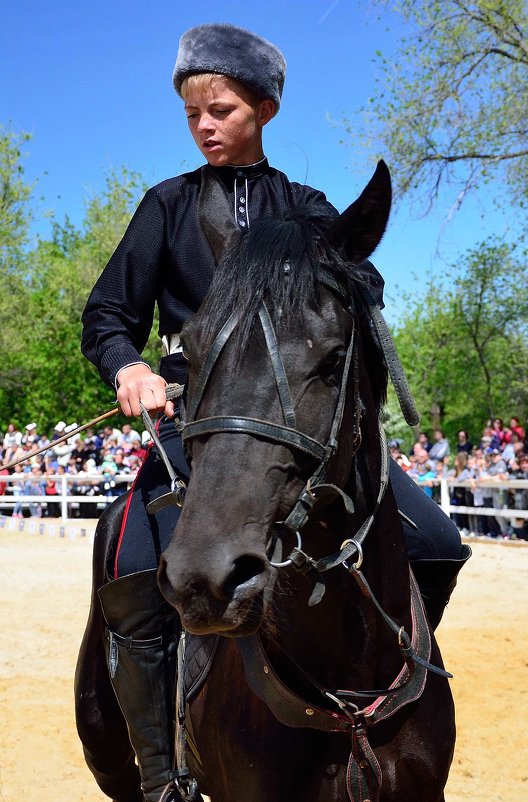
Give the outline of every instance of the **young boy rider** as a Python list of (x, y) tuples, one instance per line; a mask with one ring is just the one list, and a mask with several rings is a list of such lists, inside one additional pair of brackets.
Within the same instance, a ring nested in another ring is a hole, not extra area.
[[(186, 318), (197, 310), (208, 289), (216, 260), (197, 216), (200, 191), (205, 171), (213, 171), (224, 187), (237, 225), (247, 229), (256, 217), (280, 213), (300, 203), (318, 204), (338, 215), (320, 191), (293, 182), (266, 162), (262, 142), (262, 131), (279, 110), (285, 74), (284, 56), (274, 45), (248, 31), (226, 24), (209, 24), (190, 29), (181, 38), (172, 80), (184, 103), (190, 133), (207, 163), (197, 170), (166, 180), (146, 192), (123, 238), (92, 291), (83, 315), (82, 352), (96, 365), (104, 382), (115, 387), (122, 411), (129, 416), (140, 415), (140, 400), (151, 413), (164, 413), (158, 433), (177, 473), (186, 480), (189, 471), (173, 421), (174, 405), (164, 397), (167, 382), (185, 383), (186, 365), (179, 346), (179, 333)], [(175, 671), (175, 651), (179, 636), (177, 614), (163, 600), (156, 585), (156, 568), (178, 519), (179, 509), (173, 505), (153, 516), (146, 513), (147, 503), (169, 491), (169, 477), (162, 461), (151, 451), (135, 482), (125, 510), (110, 580), (99, 592), (111, 639), (110, 669), (112, 684), (126, 721), (141, 774), (144, 800), (155, 802), (166, 785), (172, 765), (172, 705)], [(463, 560), (459, 534), (451, 523), (394, 462), (390, 471), (399, 508), (418, 525), (416, 529), (407, 525), (409, 558), (422, 560), (422, 585), (435, 594), (433, 618), (441, 615)], [(140, 357), (150, 333), (156, 303), (159, 310), (159, 332), (164, 349), (158, 374)], [(369, 278), (371, 290), (382, 306), (383, 280), (374, 268)], [(431, 560), (442, 567), (440, 585), (429, 565)], [(132, 642), (153, 640), (150, 648), (127, 648)]]

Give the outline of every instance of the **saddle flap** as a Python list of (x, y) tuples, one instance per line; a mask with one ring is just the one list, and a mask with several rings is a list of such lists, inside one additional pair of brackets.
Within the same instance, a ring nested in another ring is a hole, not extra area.
[(218, 635), (198, 636), (186, 633), (185, 658), (183, 677), (185, 697), (186, 703), (191, 702), (199, 692), (206, 681), (218, 647), (219, 639)]

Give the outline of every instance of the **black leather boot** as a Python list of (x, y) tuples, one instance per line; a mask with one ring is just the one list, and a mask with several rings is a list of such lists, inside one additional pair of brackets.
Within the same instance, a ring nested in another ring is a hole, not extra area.
[[(177, 648), (181, 629), (177, 613), (163, 598), (158, 588), (155, 569), (130, 575), (104, 585), (98, 592), (107, 626), (107, 657), (111, 681), (119, 704), (127, 723), (130, 740), (137, 758), (145, 802), (157, 802), (170, 779), (173, 763), (175, 686), (177, 667)], [(174, 802), (180, 798), (175, 795)]]
[(419, 586), (423, 598), (426, 611), (433, 631), (437, 628), (441, 620), (452, 593), (457, 583), (458, 574), (471, 555), (471, 549), (467, 544), (463, 544), (460, 559), (428, 559), (411, 561), (411, 567)]

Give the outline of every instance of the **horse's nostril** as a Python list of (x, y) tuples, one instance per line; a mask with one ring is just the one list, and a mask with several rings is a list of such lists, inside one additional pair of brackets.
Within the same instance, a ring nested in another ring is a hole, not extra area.
[(266, 569), (266, 565), (264, 559), (251, 555), (244, 555), (235, 559), (233, 565), (233, 569), (225, 581), (222, 590), (225, 599), (231, 599), (236, 595), (240, 595), (240, 590), (242, 586), (246, 586), (249, 591), (249, 586), (253, 587), (264, 574)]

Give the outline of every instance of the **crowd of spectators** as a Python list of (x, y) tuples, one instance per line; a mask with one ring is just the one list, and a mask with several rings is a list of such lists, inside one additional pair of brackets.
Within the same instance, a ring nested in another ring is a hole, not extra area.
[[(494, 537), (528, 539), (528, 524), (527, 519), (489, 515), (479, 515), (478, 508), (509, 509), (528, 510), (528, 488), (508, 487), (507, 482), (519, 479), (528, 480), (528, 439), (518, 417), (512, 417), (507, 427), (500, 417), (489, 421), (474, 444), (468, 433), (461, 429), (457, 434), (457, 439), (453, 449), (441, 429), (434, 430), (431, 442), (426, 432), (421, 432), (409, 454), (403, 452), (399, 441), (390, 441), (389, 446), (392, 458), (418, 483), (429, 496), (440, 503), (440, 480), (446, 479), (449, 487), (451, 506), (474, 507), (475, 513), (452, 512), (451, 516), (463, 534)], [(491, 480), (501, 480), (501, 486), (490, 487)]]
[[(56, 498), (60, 493), (60, 477), (65, 474), (75, 478), (68, 482), (68, 494), (74, 496), (106, 496), (109, 501), (127, 491), (133, 478), (143, 463), (150, 443), (148, 432), (138, 433), (128, 422), (118, 429), (108, 425), (97, 431), (89, 429), (57, 444), (68, 432), (78, 429), (77, 424), (59, 421), (51, 434), (39, 434), (35, 423), (29, 423), (22, 432), (12, 423), (0, 437), (0, 508), (3, 496), (11, 501), (10, 508), (14, 517), (33, 516), (61, 517), (61, 507)], [(467, 432), (460, 430), (453, 449), (441, 429), (434, 429), (431, 441), (426, 432), (421, 432), (409, 454), (405, 453), (398, 441), (389, 441), (390, 455), (435, 501), (440, 502), (440, 480), (446, 478), (450, 487), (450, 502), (452, 506), (475, 507), (475, 514), (453, 512), (452, 517), (463, 533), (496, 537), (515, 537), (528, 540), (528, 522), (523, 519), (478, 514), (478, 507), (528, 510), (528, 488), (489, 487), (489, 480), (528, 479), (528, 440), (518, 418), (512, 417), (508, 428), (499, 417), (489, 422), (474, 444)], [(76, 512), (81, 517), (98, 517), (105, 505), (84, 503)], [(26, 496), (46, 496), (45, 504), (32, 500), (24, 501)], [(19, 479), (7, 483), (3, 477), (14, 473)], [(8, 470), (5, 466), (20, 459), (25, 461)], [(466, 482), (463, 487), (455, 483)]]
[[(65, 474), (76, 478), (68, 482), (68, 494), (74, 496), (107, 496), (109, 500), (125, 492), (131, 483), (126, 478), (133, 478), (143, 463), (150, 443), (148, 432), (138, 433), (128, 422), (118, 429), (109, 425), (100, 430), (87, 430), (82, 434), (73, 435), (64, 442), (59, 442), (65, 435), (78, 429), (77, 423), (67, 424), (61, 419), (50, 434), (40, 434), (35, 423), (29, 423), (22, 432), (13, 424), (9, 424), (6, 432), (0, 435), (0, 507), (3, 497), (12, 501), (12, 516), (57, 517), (61, 516), (61, 507), (56, 497), (60, 494), (60, 477)], [(78, 506), (77, 513), (80, 517), (98, 517), (105, 505), (100, 503), (82, 503), (82, 508)], [(46, 496), (46, 502), (24, 501), (27, 496)], [(16, 474), (20, 478), (7, 482), (3, 476)], [(21, 463), (8, 470), (6, 465), (24, 459)]]

